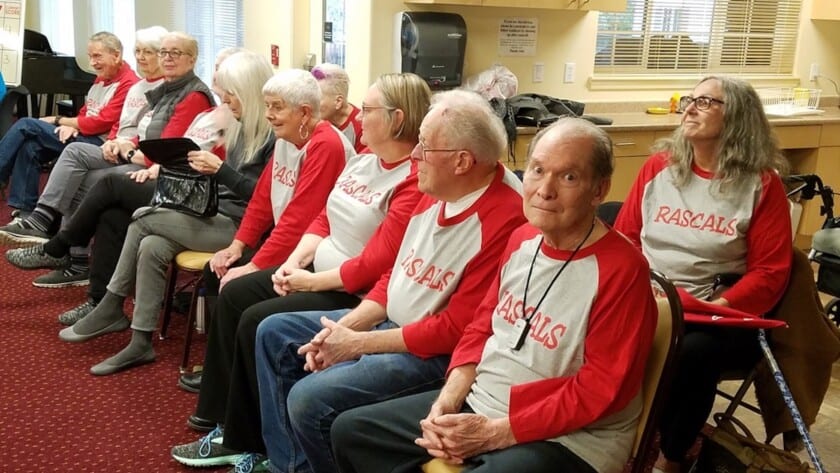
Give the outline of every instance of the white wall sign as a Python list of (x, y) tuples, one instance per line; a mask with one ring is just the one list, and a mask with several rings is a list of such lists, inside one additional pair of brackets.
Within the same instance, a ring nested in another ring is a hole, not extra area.
[(514, 17), (500, 19), (498, 45), (498, 52), (499, 56), (536, 56), (536, 50), (538, 27), (538, 18), (521, 18)]
[(19, 85), (21, 80), (22, 52), (24, 21), (23, 23), (25, 1), (0, 1), (0, 69), (7, 84), (14, 86)]

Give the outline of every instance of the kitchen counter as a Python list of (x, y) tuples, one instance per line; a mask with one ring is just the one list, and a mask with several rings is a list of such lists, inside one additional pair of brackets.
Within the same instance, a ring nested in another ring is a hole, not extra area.
[[(644, 112), (622, 112), (618, 113), (600, 113), (596, 115), (614, 120), (611, 125), (605, 125), (604, 129), (611, 132), (616, 131), (653, 131), (672, 130), (680, 124), (682, 114), (668, 114), (664, 115), (648, 114)], [(824, 114), (816, 115), (807, 115), (792, 117), (770, 117), (771, 125), (778, 126), (819, 125), (831, 123), (840, 123), (840, 108), (835, 107), (824, 109)], [(539, 129), (535, 127), (517, 127), (517, 133), (523, 135), (534, 135)]]

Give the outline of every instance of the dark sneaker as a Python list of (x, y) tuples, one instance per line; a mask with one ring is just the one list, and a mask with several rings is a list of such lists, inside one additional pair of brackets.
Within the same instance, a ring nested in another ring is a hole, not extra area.
[(243, 454), (222, 446), (223, 436), (223, 431), (217, 427), (206, 436), (194, 442), (173, 447), (171, 451), (172, 457), (178, 462), (189, 466), (198, 467), (203, 467), (225, 465), (235, 465), (239, 459)]
[(84, 304), (69, 310), (63, 313), (58, 316), (58, 320), (62, 325), (71, 326), (89, 314), (97, 305), (89, 298)]
[(70, 263), (69, 255), (59, 258), (54, 257), (45, 253), (43, 243), (38, 245), (8, 250), (5, 255), (7, 260), (14, 266), (18, 268), (27, 270), (34, 269), (55, 269), (68, 267)]
[(51, 236), (45, 232), (39, 230), (25, 225), (24, 221), (16, 221), (0, 227), (0, 244), (13, 244), (30, 246), (33, 245), (46, 243)]
[(57, 269), (38, 277), (33, 280), (33, 285), (37, 287), (46, 288), (60, 288), (76, 286), (83, 286), (89, 284), (89, 271), (78, 273), (65, 269)]
[(248, 453), (242, 455), (231, 470), (227, 473), (250, 473), (265, 472), (269, 471), (268, 464), (269, 460), (265, 455), (253, 453)]

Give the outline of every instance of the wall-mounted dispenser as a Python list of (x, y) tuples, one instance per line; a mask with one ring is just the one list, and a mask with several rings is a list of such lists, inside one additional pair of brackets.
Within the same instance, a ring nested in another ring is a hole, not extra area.
[(460, 15), (451, 13), (402, 11), (395, 15), (396, 28), (395, 67), (396, 72), (413, 72), (426, 80), (432, 89), (445, 89), (459, 86), (462, 80), (465, 48), (466, 44), (466, 29), (464, 20)]

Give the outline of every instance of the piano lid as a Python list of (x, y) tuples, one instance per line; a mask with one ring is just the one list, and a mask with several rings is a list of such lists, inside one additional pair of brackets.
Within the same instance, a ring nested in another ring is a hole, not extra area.
[(55, 54), (50, 45), (48, 38), (44, 35), (42, 33), (27, 29), (25, 29), (23, 43), (24, 55), (40, 55), (42, 56)]

